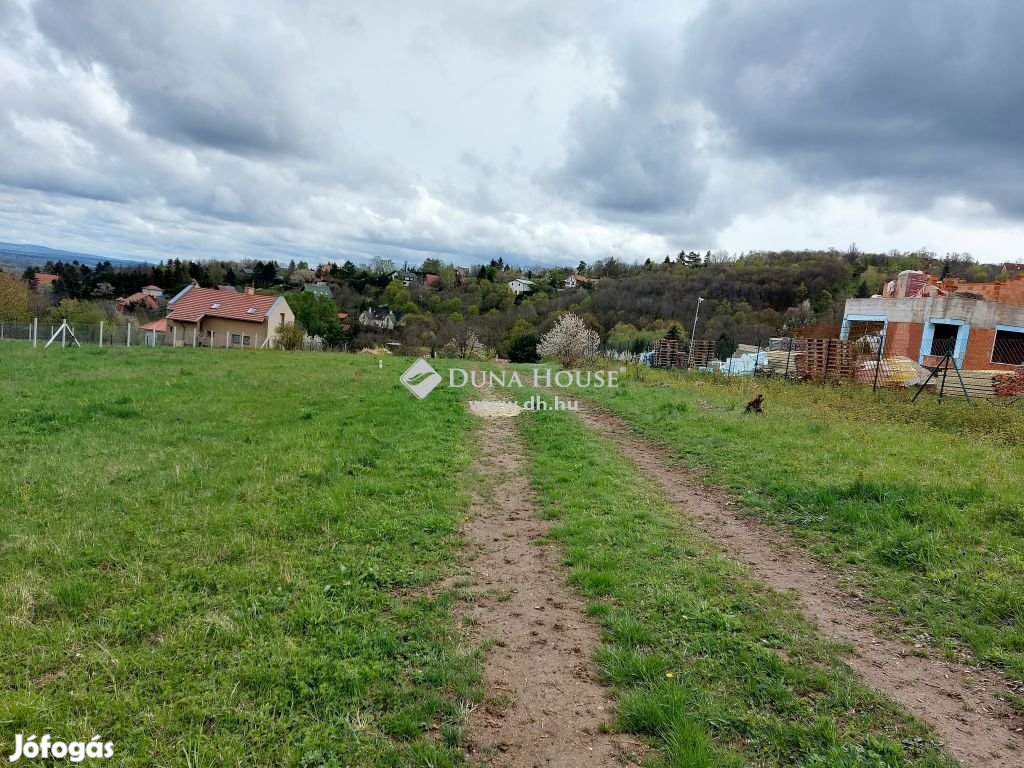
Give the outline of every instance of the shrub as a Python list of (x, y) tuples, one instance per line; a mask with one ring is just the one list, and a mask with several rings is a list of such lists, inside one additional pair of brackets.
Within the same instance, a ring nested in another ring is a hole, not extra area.
[(512, 341), (508, 349), (508, 357), (511, 362), (518, 363), (534, 363), (539, 362), (539, 356), (537, 352), (538, 338), (535, 334), (527, 333)]
[(305, 339), (306, 335), (305, 330), (302, 326), (294, 322), (289, 322), (279, 326), (274, 336), (273, 347), (290, 351), (303, 349)]

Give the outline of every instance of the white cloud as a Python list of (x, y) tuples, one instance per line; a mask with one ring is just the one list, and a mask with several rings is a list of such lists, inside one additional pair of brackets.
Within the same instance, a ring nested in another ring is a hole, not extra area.
[[(496, 6), (461, 0), (434, 6), (402, 0), (349, 4), (255, 0), (165, 3), (128, 0), (0, 0), (0, 158), (0, 237), (108, 254), (266, 257), (297, 252), (312, 260), (384, 255), (414, 262), (433, 252), (467, 263), (498, 256), (524, 263), (572, 263), (610, 256), (640, 261), (687, 248), (859, 247), (965, 250), (992, 261), (1016, 255), (1020, 120), (1008, 108), (1015, 95), (971, 87), (1020, 58), (1017, 47), (1003, 45), (996, 3), (969, 25), (972, 59), (946, 61), (939, 55), (967, 5), (932, 14), (929, 35), (917, 42), (899, 93), (919, 93), (921, 103), (887, 94), (884, 68), (899, 62), (877, 57), (872, 30), (894, 51), (906, 26), (903, 12), (848, 14), (803, 10), (809, 0), (714, 3), (511, 2)], [(961, 108), (941, 102), (943, 89), (927, 79), (934, 65), (980, 122), (934, 120)], [(865, 72), (840, 90), (844, 102), (832, 109), (828, 77)], [(834, 39), (825, 67), (807, 67), (816, 41)], [(927, 126), (921, 147), (908, 146), (898, 131), (908, 125)]]

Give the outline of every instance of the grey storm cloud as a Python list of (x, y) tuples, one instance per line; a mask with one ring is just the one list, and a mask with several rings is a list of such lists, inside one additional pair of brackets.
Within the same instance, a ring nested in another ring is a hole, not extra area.
[(1020, 34), (1024, 26), (1024, 4), (989, 0), (914, 0), (896, 3), (880, 0), (856, 3), (822, 2), (818, 0), (773, 0), (769, 2), (712, 3), (683, 33), (678, 73), (680, 90), (705, 105), (718, 119), (734, 151), (769, 158), (788, 167), (802, 181), (816, 185), (864, 183), (905, 195), (965, 194), (1018, 214), (1024, 212), (1024, 191), (1018, 183), (1024, 163), (1024, 82), (1017, 75), (1024, 65)]
[(902, 205), (926, 205), (938, 194), (963, 194), (1014, 214), (1024, 213), (1024, 188), (1019, 183), (1024, 166), (1024, 81), (1016, 75), (1024, 66), (1024, 49), (1018, 39), (1024, 24), (1024, 4), (991, 0), (824, 2), (820, 0), (747, 0), (710, 3), (670, 39), (642, 34), (617, 49), (615, 59), (621, 82), (615, 99), (594, 99), (579, 106), (572, 119), (565, 162), (554, 176), (561, 191), (600, 208), (631, 216), (691, 213), (701, 202), (709, 179), (708, 168), (724, 155), (734, 160), (771, 163), (810, 188), (858, 186), (899, 197)]
[(87, 67), (99, 63), (109, 72), (120, 96), (128, 102), (138, 126), (154, 136), (242, 153), (313, 153), (329, 149), (330, 126), (309, 118), (309, 95), (301, 68), (307, 56), (301, 38), (254, 6), (251, 13), (214, 13), (208, 4), (186, 1), (170, 3), (94, 0), (67, 3), (60, 0), (40, 0), (32, 7), (38, 30), (63, 53)]
[[(150, 253), (194, 243), (211, 251), (388, 254), (450, 253), (465, 261), (496, 252), (531, 262), (660, 257), (672, 247), (713, 247), (735, 222), (768, 213), (814, 237), (821, 228), (807, 201), (838, 194), (837, 209), (865, 211), (876, 219), (866, 234), (884, 238), (895, 214), (939, 223), (936, 199), (956, 196), (992, 210), (993, 227), (1019, 227), (1024, 219), (1024, 81), (1020, 80), (1024, 4), (1003, 0), (867, 0), (858, 4), (817, 0), (654, 1), (625, 6), (603, 0), (510, 0), (499, 7), (466, 0), (451, 0), (437, 7), (408, 0), (339, 4), (324, 0), (180, 0), (0, 0), (0, 234), (80, 248), (104, 238)], [(793, 247), (847, 244), (793, 241)]]

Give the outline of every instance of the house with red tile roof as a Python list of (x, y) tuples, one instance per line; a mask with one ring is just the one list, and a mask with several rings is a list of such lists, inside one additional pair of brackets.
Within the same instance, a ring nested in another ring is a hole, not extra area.
[(167, 321), (164, 317), (155, 321), (141, 325), (138, 329), (143, 332), (146, 345), (151, 346), (155, 346), (160, 343), (167, 343), (164, 337), (167, 332)]
[(34, 276), (32, 283), (33, 288), (38, 291), (52, 290), (54, 283), (59, 279), (59, 275), (55, 274), (37, 272)]
[(154, 311), (160, 308), (160, 300), (150, 293), (140, 291), (132, 294), (126, 297), (118, 297), (115, 301), (115, 308), (120, 313), (125, 313), (140, 308), (150, 311)]
[(569, 289), (574, 289), (579, 286), (587, 284), (591, 281), (585, 276), (577, 273), (573, 273), (566, 278), (563, 282), (564, 288)]
[(192, 284), (181, 291), (168, 302), (166, 341), (176, 345), (206, 346), (226, 348), (251, 348), (272, 347), (274, 335), (282, 324), (294, 322), (295, 316), (283, 296), (256, 295), (250, 287), (243, 293), (234, 293), (205, 288)]

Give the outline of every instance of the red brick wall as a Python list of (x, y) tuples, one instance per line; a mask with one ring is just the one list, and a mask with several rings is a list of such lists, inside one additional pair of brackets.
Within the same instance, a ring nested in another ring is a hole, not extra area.
[[(990, 362), (996, 331), (991, 329), (972, 327), (968, 337), (968, 344), (962, 369), (967, 370), (1015, 370), (1015, 366)], [(888, 325), (885, 355), (902, 355), (917, 361), (920, 355), (924, 324), (890, 322)], [(924, 359), (925, 364), (932, 365), (938, 364), (942, 358), (927, 356)]]
[(905, 356), (916, 361), (920, 353), (920, 348), (923, 331), (923, 324), (899, 322), (889, 322), (887, 328), (887, 336), (885, 354)]

